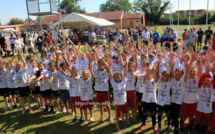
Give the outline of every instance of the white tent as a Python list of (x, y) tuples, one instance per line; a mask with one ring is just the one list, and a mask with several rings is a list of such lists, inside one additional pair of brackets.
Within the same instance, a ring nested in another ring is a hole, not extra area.
[(16, 32), (17, 31), (13, 28), (6, 28), (0, 31), (8, 33), (12, 32)]
[(68, 15), (62, 19), (53, 24), (53, 26), (56, 26), (60, 24), (61, 23), (65, 23), (80, 22), (86, 22), (92, 25), (103, 26), (111, 26), (116, 24), (107, 20), (93, 17), (81, 14), (76, 13), (72, 13)]

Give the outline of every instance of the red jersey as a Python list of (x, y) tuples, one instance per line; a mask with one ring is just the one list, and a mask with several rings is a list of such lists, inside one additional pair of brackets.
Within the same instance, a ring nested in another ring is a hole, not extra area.
[(187, 40), (187, 33), (184, 32), (182, 35), (183, 40)]
[(52, 40), (50, 39), (52, 38), (48, 38), (44, 41), (47, 42), (49, 44), (50, 44)]
[(214, 36), (211, 38), (212, 42), (212, 50), (215, 50), (215, 36)]

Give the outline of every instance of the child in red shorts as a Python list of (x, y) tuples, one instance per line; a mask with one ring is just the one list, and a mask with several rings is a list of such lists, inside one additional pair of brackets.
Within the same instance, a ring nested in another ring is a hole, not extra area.
[[(125, 66), (124, 73), (124, 77), (123, 77), (121, 72), (119, 71), (114, 72), (114, 74), (112, 74), (112, 71), (111, 66), (110, 67), (109, 69), (110, 79), (111, 83), (113, 87), (114, 100), (115, 104), (116, 118), (116, 128), (119, 132), (121, 130), (119, 126), (119, 117), (121, 117), (121, 113), (125, 114), (126, 116), (126, 120), (128, 123), (128, 119), (127, 114), (128, 113), (127, 108), (127, 100), (126, 89), (125, 89), (127, 82), (127, 72), (128, 64), (128, 60), (127, 58), (126, 68)], [(110, 60), (109, 62), (109, 66), (110, 64), (111, 65), (111, 62)]]

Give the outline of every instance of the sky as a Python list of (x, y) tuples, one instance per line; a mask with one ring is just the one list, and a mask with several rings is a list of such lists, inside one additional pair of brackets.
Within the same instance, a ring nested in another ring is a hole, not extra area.
[[(17, 17), (24, 20), (27, 18), (26, 0), (0, 0), (1, 5), (0, 8), (0, 20), (1, 24), (5, 25), (10, 19), (10, 18)], [(81, 0), (83, 1), (79, 2), (80, 6), (85, 9), (87, 13), (98, 12), (99, 12), (99, 5), (106, 2), (106, 0)], [(191, 9), (207, 9), (207, 0), (191, 0)], [(189, 0), (179, 0), (179, 9), (182, 10), (189, 10)], [(174, 11), (178, 9), (178, 0), (171, 0), (172, 6), (172, 11)], [(209, 10), (211, 9), (215, 10), (215, 0), (209, 0)], [(132, 3), (136, 0), (128, 0)], [(169, 10), (165, 12), (167, 13), (171, 12)]]

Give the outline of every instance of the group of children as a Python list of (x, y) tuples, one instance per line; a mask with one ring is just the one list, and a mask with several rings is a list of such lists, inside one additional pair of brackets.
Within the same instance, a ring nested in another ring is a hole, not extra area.
[[(178, 41), (178, 47), (177, 51), (173, 52), (173, 44), (170, 43), (171, 49), (165, 48), (165, 41), (162, 46), (160, 51), (158, 45), (148, 44), (150, 45), (141, 44), (137, 50), (136, 44), (133, 40), (127, 44), (125, 42), (121, 45), (114, 42), (110, 42), (108, 51), (107, 47), (94, 46), (90, 47), (84, 42), (84, 52), (80, 51), (81, 46), (79, 42), (77, 46), (71, 45), (69, 41), (66, 41), (64, 36), (62, 46), (50, 44), (46, 51), (42, 52), (40, 57), (36, 60), (29, 54), (25, 60), (21, 53), (14, 53), (13, 58), (6, 63), (4, 59), (0, 57), (0, 94), (3, 96), (5, 103), (4, 111), (9, 107), (8, 97), (11, 103), (10, 109), (17, 108), (16, 95), (20, 104), (19, 108), (22, 108), (22, 114), (26, 114), (25, 102), (25, 98), (27, 98), (30, 113), (32, 112), (30, 95), (33, 94), (37, 103), (36, 109), (43, 108), (44, 112), (59, 112), (62, 107), (64, 114), (70, 114), (69, 106), (70, 104), (74, 115), (74, 122), (78, 120), (77, 109), (79, 106), (81, 115), (80, 120), (86, 122), (94, 122), (93, 113), (93, 105), (99, 105), (100, 117), (99, 122), (104, 122), (104, 106), (107, 109), (109, 121), (113, 122), (111, 111), (111, 104), (109, 96), (113, 93), (113, 97), (115, 108), (116, 130), (120, 130), (119, 120), (121, 118), (124, 123), (130, 124), (128, 113), (128, 107), (131, 107), (131, 118), (135, 121), (141, 119), (142, 123), (140, 129), (144, 130), (148, 116), (151, 116), (152, 123), (152, 127), (155, 132), (161, 133), (161, 123), (163, 112), (167, 113), (168, 129), (170, 132), (174, 126), (174, 134), (183, 133), (184, 127), (184, 123), (187, 117), (189, 118), (189, 128), (190, 132), (201, 130), (208, 134), (215, 128), (215, 116), (212, 117), (213, 110), (215, 102), (215, 81), (213, 81), (215, 77), (215, 53), (210, 47), (205, 55), (194, 51), (192, 47), (188, 49), (183, 47), (181, 41)], [(135, 106), (137, 100), (138, 117), (135, 116)], [(22, 61), (18, 61), (14, 62), (15, 57), (19, 55)], [(93, 100), (94, 90), (96, 93), (96, 104)], [(87, 110), (89, 109), (90, 117), (88, 121)], [(157, 115), (158, 129), (156, 123), (156, 113)], [(53, 98), (55, 101), (56, 109), (54, 105)], [(203, 119), (203, 124), (201, 125), (201, 119)], [(194, 117), (196, 117), (194, 126)]]

